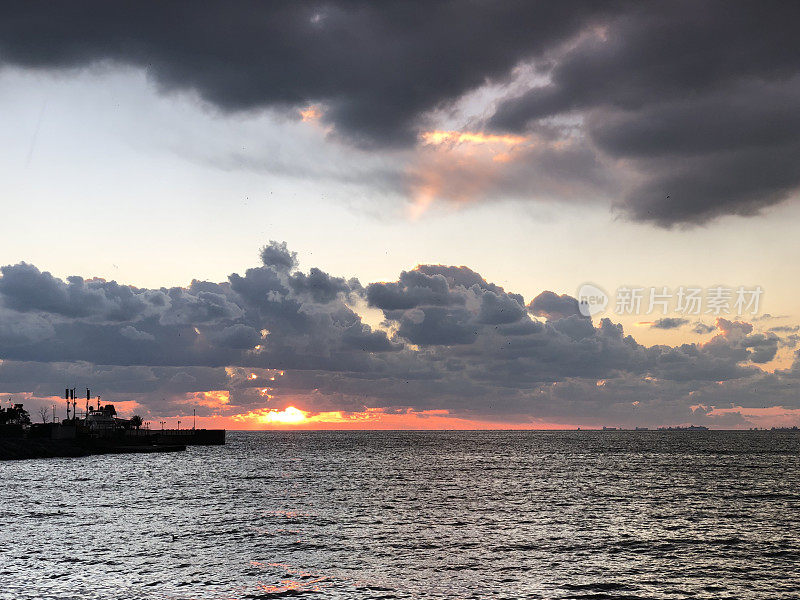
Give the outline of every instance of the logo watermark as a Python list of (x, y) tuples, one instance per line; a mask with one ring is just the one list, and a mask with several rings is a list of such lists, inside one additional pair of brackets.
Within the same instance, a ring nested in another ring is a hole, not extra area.
[(609, 303), (609, 298), (605, 291), (593, 284), (585, 283), (579, 289), (578, 294), (579, 310), (583, 316), (590, 317), (605, 311)]
[(760, 286), (747, 287), (739, 286), (734, 288), (719, 285), (708, 288), (681, 286), (675, 289), (670, 289), (665, 286), (657, 287), (648, 287), (622, 286), (616, 290), (613, 302), (603, 289), (594, 284), (586, 283), (579, 288), (577, 298), (581, 314), (588, 317), (602, 313), (610, 306), (616, 315), (646, 315), (657, 314), (704, 315), (719, 316), (724, 315), (753, 316), (758, 314), (763, 290)]

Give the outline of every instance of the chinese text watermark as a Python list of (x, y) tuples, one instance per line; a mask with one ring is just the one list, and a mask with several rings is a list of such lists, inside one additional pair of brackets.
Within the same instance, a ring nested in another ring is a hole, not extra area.
[(730, 315), (758, 315), (763, 289), (759, 286), (745, 287), (747, 286), (729, 287), (719, 285), (708, 288), (686, 286), (670, 289), (665, 286), (659, 287), (646, 287), (624, 286), (618, 288), (612, 301), (602, 289), (593, 284), (584, 284), (578, 291), (579, 311), (585, 316), (593, 316), (603, 312), (610, 306), (616, 315), (649, 315), (654, 314), (709, 315), (713, 316)]

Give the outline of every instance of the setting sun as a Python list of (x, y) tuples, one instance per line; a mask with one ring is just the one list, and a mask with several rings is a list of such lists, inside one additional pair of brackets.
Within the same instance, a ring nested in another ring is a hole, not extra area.
[(262, 423), (295, 424), (301, 423), (306, 420), (307, 413), (292, 406), (290, 406), (281, 411), (274, 409), (269, 410), (258, 416), (258, 421)]

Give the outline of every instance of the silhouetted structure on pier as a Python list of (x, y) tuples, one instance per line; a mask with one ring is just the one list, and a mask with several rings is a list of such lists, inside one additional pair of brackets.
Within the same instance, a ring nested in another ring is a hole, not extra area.
[(114, 404), (108, 403), (103, 405), (98, 395), (94, 404), (91, 397), (91, 392), (87, 387), (85, 410), (82, 414), (78, 412), (75, 388), (65, 388), (66, 418), (59, 422), (53, 417), (53, 422), (31, 424), (30, 418), (21, 403), (5, 408), (0, 408), (0, 459), (57, 456), (76, 456), (109, 453), (160, 452), (185, 450), (187, 445), (221, 445), (225, 443), (225, 430), (190, 429), (150, 430), (138, 415), (128, 419), (118, 417)]

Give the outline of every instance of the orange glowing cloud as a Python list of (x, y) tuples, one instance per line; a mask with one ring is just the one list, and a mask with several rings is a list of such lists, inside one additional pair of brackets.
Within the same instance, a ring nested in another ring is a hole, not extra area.
[(236, 421), (246, 424), (279, 425), (292, 425), (320, 423), (337, 423), (358, 420), (371, 420), (366, 412), (361, 415), (354, 413), (349, 416), (340, 411), (313, 413), (299, 409), (293, 406), (289, 406), (282, 410), (271, 408), (264, 408), (231, 417)]
[(415, 183), (413, 191), (413, 201), (409, 208), (409, 216), (413, 221), (423, 215), (436, 199), (446, 199), (462, 203), (473, 200), (483, 195), (489, 187), (503, 177), (504, 169), (517, 158), (519, 149), (529, 146), (531, 142), (527, 136), (487, 134), (480, 132), (435, 130), (422, 133), (419, 140), (423, 143), (419, 162), (412, 167), (410, 174)]
[(114, 404), (115, 409), (119, 417), (125, 418), (126, 415), (132, 415), (144, 408), (137, 401), (131, 400), (123, 400), (119, 401), (110, 401), (110, 403)]
[(262, 409), (258, 411), (252, 411), (243, 415), (234, 415), (234, 420), (241, 421), (254, 420), (259, 423), (266, 424), (297, 424), (302, 423), (307, 420), (307, 413), (292, 406), (289, 406), (283, 410), (271, 409)]
[(529, 140), (526, 136), (485, 134), (480, 132), (470, 132), (448, 131), (437, 130), (422, 133), (421, 138), (425, 144), (433, 145), (466, 143), (479, 145), (494, 144), (498, 144), (508, 146), (515, 146), (524, 143)]
[(570, 425), (539, 422), (515, 423), (493, 422), (454, 416), (446, 409), (415, 411), (411, 409), (397, 412), (381, 408), (369, 408), (356, 412), (334, 411), (314, 413), (289, 406), (284, 409), (264, 408), (222, 419), (217, 419), (215, 427), (226, 426), (231, 429), (257, 430), (290, 428), (295, 429), (337, 430), (447, 430), (502, 429), (564, 429), (575, 428)]
[(196, 392), (189, 394), (178, 402), (182, 404), (189, 404), (202, 406), (214, 409), (220, 409), (230, 403), (230, 392), (227, 390), (211, 390), (207, 391)]
[(750, 408), (738, 406), (730, 407), (715, 407), (706, 414), (712, 417), (738, 413), (756, 426), (761, 427), (783, 426), (783, 427), (800, 425), (800, 409), (792, 408), (786, 408), (782, 406), (760, 407), (756, 407)]
[(320, 120), (323, 114), (321, 109), (316, 105), (311, 105), (306, 108), (299, 111), (299, 113), (303, 122), (315, 122)]
[(465, 204), (481, 200), (527, 199), (548, 200), (559, 198), (585, 198), (588, 193), (595, 195), (597, 189), (590, 177), (584, 181), (582, 177), (564, 178), (559, 165), (563, 165), (566, 170), (574, 169), (576, 161), (584, 160), (585, 140), (570, 131), (532, 133), (528, 135), (494, 134), (472, 131), (430, 130), (420, 134), (415, 160), (410, 163), (406, 173), (409, 183), (409, 196), (408, 215), (413, 220), (419, 218), (437, 201), (447, 202), (449, 208), (457, 208)]

